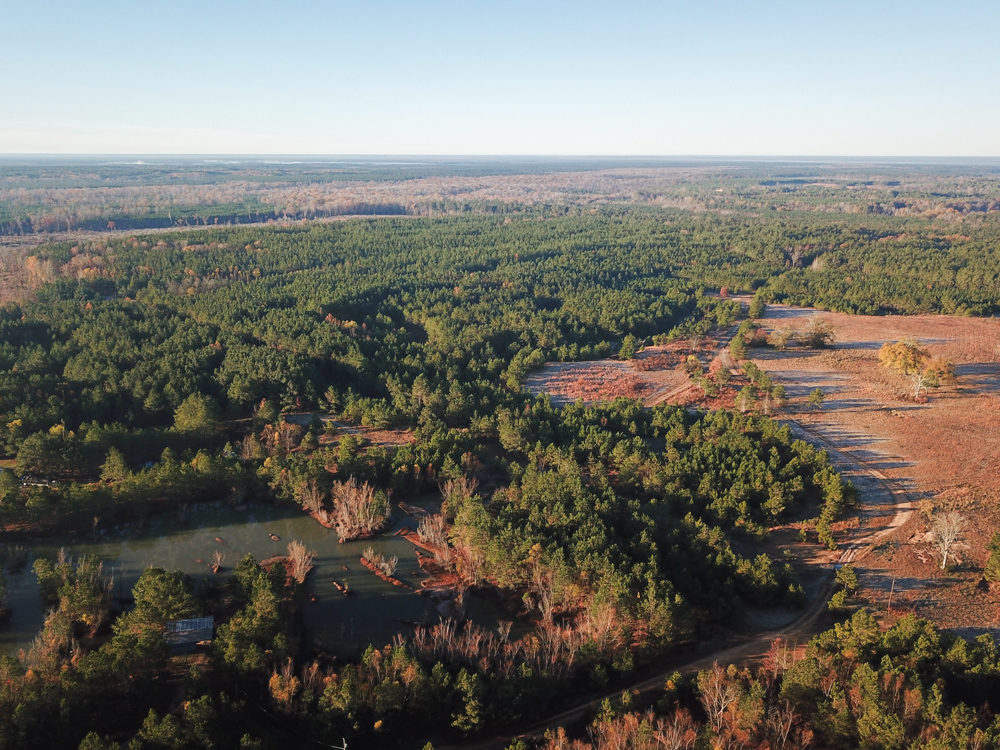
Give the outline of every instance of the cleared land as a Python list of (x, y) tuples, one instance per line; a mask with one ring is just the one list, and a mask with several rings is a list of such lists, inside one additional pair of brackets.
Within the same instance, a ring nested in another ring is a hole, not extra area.
[[(851, 473), (854, 482), (872, 484), (881, 476), (906, 489), (917, 508), (894, 533), (859, 561), (866, 598), (874, 609), (886, 612), (891, 590), (893, 615), (912, 610), (946, 627), (960, 627), (971, 633), (1000, 629), (1000, 593), (979, 585), (988, 539), (1000, 526), (1000, 381), (1000, 320), (943, 316), (852, 316), (771, 304), (763, 322), (766, 333), (788, 323), (801, 328), (815, 314), (833, 326), (837, 340), (830, 349), (752, 349), (753, 361), (786, 387), (789, 397), (788, 411), (808, 432), (802, 436), (818, 438), (862, 461), (869, 472)], [(919, 340), (934, 354), (946, 355), (957, 364), (957, 382), (933, 392), (918, 402), (910, 398), (910, 382), (882, 369), (877, 358), (880, 345), (910, 336)], [(964, 549), (959, 550), (960, 563), (950, 572), (942, 571), (929, 533), (928, 514), (943, 510), (959, 511), (967, 520)], [(896, 510), (889, 504), (867, 506), (860, 515), (858, 533), (882, 522)], [(808, 408), (805, 398), (817, 387), (826, 394), (822, 409)]]
[[(381, 429), (374, 427), (354, 425), (344, 421), (335, 419), (327, 414), (320, 414), (320, 418), (326, 428), (332, 424), (336, 429), (333, 434), (321, 434), (317, 437), (320, 444), (325, 446), (334, 445), (345, 435), (350, 435), (356, 437), (366, 444), (378, 446), (400, 446), (415, 442), (415, 436), (411, 430), (403, 429)], [(308, 426), (313, 418), (313, 413), (306, 413), (285, 415), (285, 421), (304, 428)]]
[(583, 400), (587, 403), (619, 397), (640, 398), (647, 404), (658, 394), (685, 383), (687, 379), (683, 372), (676, 370), (676, 365), (664, 369), (644, 371), (638, 370), (632, 361), (601, 360), (585, 362), (567, 362), (547, 363), (541, 370), (531, 374), (525, 381), (525, 387), (534, 394), (548, 393), (556, 406)]
[(533, 395), (548, 393), (554, 405), (563, 405), (581, 400), (585, 403), (610, 400), (618, 397), (639, 398), (647, 407), (663, 403), (691, 403), (702, 393), (694, 388), (682, 366), (687, 357), (694, 353), (706, 368), (719, 354), (720, 346), (728, 341), (732, 331), (714, 333), (697, 343), (697, 349), (692, 349), (690, 341), (680, 341), (645, 348), (629, 361), (610, 359), (592, 361), (547, 363), (542, 369), (530, 374), (523, 384)]
[[(787, 389), (786, 415), (794, 419), (793, 430), (800, 436), (830, 450), (836, 467), (858, 487), (863, 501), (856, 518), (837, 525), (845, 544), (862, 544), (856, 554), (866, 601), (874, 611), (893, 617), (908, 611), (969, 634), (1000, 630), (1000, 592), (981, 585), (981, 570), (988, 556), (985, 546), (1000, 527), (1000, 320), (946, 316), (855, 316), (770, 304), (762, 324), (765, 334), (786, 324), (801, 329), (815, 315), (830, 323), (837, 339), (829, 349), (751, 349), (751, 359)], [(647, 406), (665, 402), (715, 407), (732, 406), (732, 397), (743, 382), (739, 377), (709, 404), (679, 366), (692, 350), (686, 341), (646, 348), (632, 361), (551, 363), (527, 378), (525, 385), (532, 393), (549, 393), (555, 404), (603, 400), (623, 396), (642, 399)], [(947, 356), (956, 364), (957, 381), (914, 401), (909, 380), (883, 370), (877, 355), (883, 343), (915, 337), (935, 355)], [(943, 572), (929, 532), (932, 512), (957, 511), (968, 521), (956, 567)], [(831, 563), (838, 557), (786, 539), (800, 524), (775, 530), (773, 544), (790, 550), (806, 563)], [(718, 334), (701, 345), (697, 354), (706, 367), (719, 353), (719, 344), (729, 336)], [(826, 395), (821, 410), (807, 406), (807, 396), (817, 387)], [(875, 548), (862, 548), (874, 532), (881, 532)], [(657, 368), (644, 370), (643, 359), (657, 362)], [(892, 613), (887, 611), (892, 591)]]

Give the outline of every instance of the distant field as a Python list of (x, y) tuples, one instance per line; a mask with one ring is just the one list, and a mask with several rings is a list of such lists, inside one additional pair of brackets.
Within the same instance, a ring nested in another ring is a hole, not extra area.
[[(637, 369), (634, 361), (603, 360), (588, 362), (568, 362), (548, 363), (540, 370), (528, 376), (523, 385), (534, 394), (548, 393), (556, 406), (581, 400), (588, 403), (620, 397), (639, 398), (648, 403), (670, 390), (687, 382), (687, 376), (676, 368), (681, 358), (675, 355), (670, 362), (654, 370), (644, 371)], [(659, 352), (655, 348), (639, 354), (649, 356)]]
[[(695, 355), (706, 369), (721, 352), (720, 345), (728, 340), (727, 331), (716, 331), (697, 343), (697, 349), (692, 349), (690, 341), (679, 341), (668, 344), (648, 346), (636, 354), (634, 359), (627, 361), (613, 359), (573, 362), (549, 362), (540, 370), (528, 375), (523, 384), (533, 395), (548, 394), (556, 406), (579, 401), (586, 403), (612, 400), (620, 397), (641, 399), (646, 406), (668, 403), (682, 404), (703, 401), (703, 394), (693, 386), (682, 366), (688, 356)], [(727, 406), (732, 406), (732, 396), (730, 392)]]

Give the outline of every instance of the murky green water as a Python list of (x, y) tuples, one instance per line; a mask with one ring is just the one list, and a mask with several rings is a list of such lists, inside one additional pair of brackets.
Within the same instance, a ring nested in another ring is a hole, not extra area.
[[(86, 536), (19, 543), (28, 549), (28, 563), (20, 573), (8, 575), (8, 605), (14, 612), (8, 624), (0, 629), (0, 653), (14, 653), (29, 646), (44, 621), (45, 611), (31, 566), (35, 557), (55, 558), (61, 546), (72, 556), (96, 555), (104, 562), (106, 572), (114, 571), (114, 596), (127, 595), (144, 567), (154, 566), (182, 571), (198, 581), (213, 574), (210, 567), (217, 549), (226, 556), (218, 579), (224, 580), (238, 561), (249, 552), (259, 561), (285, 552), (288, 542), (297, 538), (317, 553), (316, 566), (306, 581), (317, 602), (306, 605), (305, 624), (313, 641), (339, 653), (370, 644), (383, 645), (390, 642), (395, 633), (409, 630), (395, 620), (437, 621), (437, 612), (425, 597), (381, 581), (358, 563), (361, 552), (369, 545), (386, 556), (398, 556), (397, 576), (418, 588), (420, 579), (410, 576), (417, 568), (413, 545), (392, 533), (405, 524), (415, 528), (416, 523), (395, 510), (396, 525), (377, 539), (340, 544), (334, 531), (326, 529), (301, 511), (260, 504), (239, 511), (221, 503), (191, 505), (186, 510), (155, 516), (144, 529), (120, 528), (96, 540)], [(331, 579), (348, 582), (355, 595), (345, 598), (333, 587)], [(269, 538), (272, 533), (281, 537), (277, 542)]]

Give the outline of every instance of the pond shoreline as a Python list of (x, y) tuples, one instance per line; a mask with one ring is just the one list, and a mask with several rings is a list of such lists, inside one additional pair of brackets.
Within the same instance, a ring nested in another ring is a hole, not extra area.
[(173, 505), (162, 505), (131, 520), (122, 520), (110, 526), (99, 527), (92, 524), (89, 528), (71, 524), (64, 527), (47, 525), (27, 528), (23, 526), (13, 529), (0, 529), (0, 544), (16, 542), (43, 542), (50, 538), (64, 536), (89, 537), (93, 539), (134, 530), (140, 532), (147, 528), (154, 521), (171, 513), (183, 513), (194, 507), (225, 504), (234, 511), (246, 511), (255, 505), (278, 508), (294, 508), (299, 506), (276, 498), (253, 501), (244, 501), (238, 504), (232, 504), (225, 500), (217, 497), (192, 500), (186, 503)]
[[(365, 648), (369, 643), (384, 645), (400, 630), (396, 619), (419, 622), (431, 619), (435, 611), (429, 600), (401, 587), (386, 585), (358, 563), (362, 547), (338, 543), (336, 532), (326, 529), (299, 508), (288, 503), (258, 503), (238, 507), (218, 498), (148, 517), (140, 525), (134, 522), (98, 530), (98, 534), (53, 534), (7, 542), (12, 546), (24, 546), (26, 562), (21, 572), (9, 575), (7, 606), (13, 611), (7, 627), (0, 627), (0, 654), (13, 653), (28, 647), (44, 623), (45, 609), (31, 565), (36, 558), (55, 559), (62, 548), (69, 557), (94, 556), (103, 561), (105, 574), (113, 578), (113, 599), (127, 598), (140, 572), (151, 565), (188, 575), (199, 585), (204, 581), (220, 581), (249, 553), (258, 561), (285, 556), (286, 544), (296, 539), (317, 553), (314, 572), (306, 578), (305, 588), (308, 604), (304, 610), (305, 625), (313, 643), (345, 653)], [(412, 546), (401, 536), (394, 536), (391, 531), (365, 543), (386, 557), (412, 558)], [(345, 596), (331, 584), (332, 579), (349, 586), (352, 596)], [(214, 575), (212, 566), (218, 562), (221, 574)]]

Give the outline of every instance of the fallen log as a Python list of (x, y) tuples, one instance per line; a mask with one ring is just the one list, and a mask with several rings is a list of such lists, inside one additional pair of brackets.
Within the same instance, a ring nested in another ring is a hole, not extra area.
[(398, 502), (397, 505), (402, 511), (413, 518), (418, 521), (429, 515), (428, 511), (418, 506), (401, 502)]
[(353, 594), (353, 591), (349, 588), (349, 584), (345, 581), (343, 585), (334, 579), (332, 581), (333, 585), (341, 594), (345, 596), (349, 596)]

